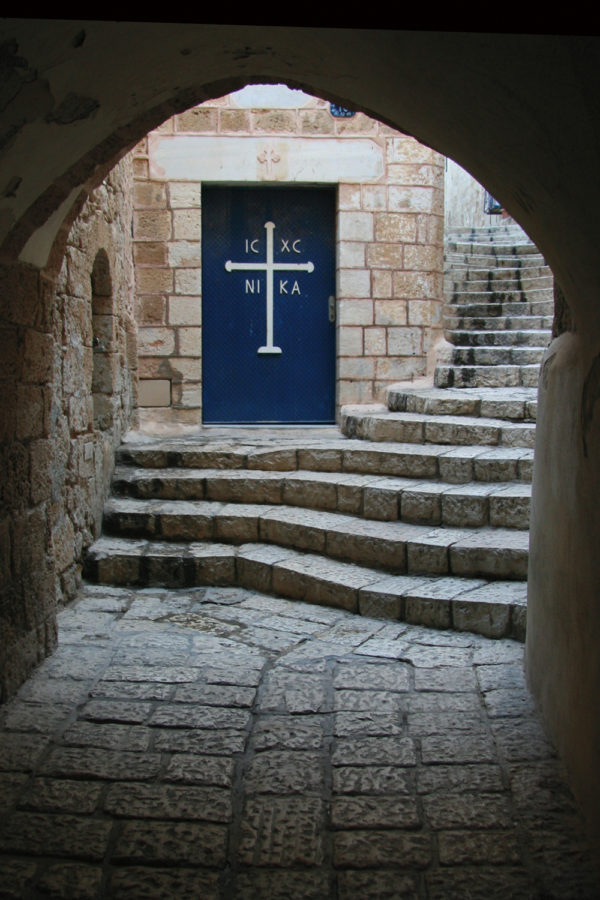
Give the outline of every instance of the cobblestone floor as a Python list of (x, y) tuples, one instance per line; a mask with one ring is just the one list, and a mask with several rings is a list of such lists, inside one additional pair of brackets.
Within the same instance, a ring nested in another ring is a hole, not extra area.
[(524, 682), (521, 644), (380, 621), (236, 589), (203, 588), (189, 591), (131, 590), (89, 586), (60, 616), (61, 646), (0, 712), (0, 893), (1, 897), (154, 898), (209, 900), (362, 900), (404, 898), (495, 900), (499, 898), (598, 898), (600, 888), (559, 763), (540, 726)]

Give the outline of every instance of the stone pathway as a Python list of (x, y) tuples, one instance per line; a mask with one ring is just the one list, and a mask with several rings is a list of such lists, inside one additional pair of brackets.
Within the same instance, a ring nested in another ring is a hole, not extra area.
[(597, 898), (599, 881), (581, 834), (575, 808), (558, 761), (538, 722), (523, 676), (521, 643), (355, 616), (348, 612), (275, 598), (231, 586), (174, 591), (88, 586), (60, 616), (60, 648), (0, 711), (0, 897), (153, 898), (208, 900), (363, 900), (403, 898), (438, 900)]

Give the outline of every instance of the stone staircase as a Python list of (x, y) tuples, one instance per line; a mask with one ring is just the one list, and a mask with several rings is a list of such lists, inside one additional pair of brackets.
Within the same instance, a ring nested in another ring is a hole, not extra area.
[[(484, 254), (477, 249), (484, 242), (455, 241), (451, 254), (499, 260), (498, 269), (510, 271), (509, 287), (491, 271), (486, 283), (495, 283), (484, 306), (483, 291), (463, 287), (483, 280), (461, 270), (461, 290), (452, 288), (450, 323), (457, 356), (439, 367), (434, 388), (397, 385), (388, 392), (388, 404), (344, 408), (340, 429), (205, 429), (192, 438), (172, 440), (131, 439), (119, 449), (111, 499), (106, 504), (103, 536), (88, 550), (84, 574), (88, 579), (108, 584), (183, 587), (209, 584), (230, 585), (422, 625), (473, 631), (492, 637), (525, 638), (529, 511), (535, 434), (536, 388), (527, 385), (539, 363), (521, 360), (505, 364), (494, 357), (474, 356), (474, 366), (463, 366), (461, 350), (486, 348), (489, 333), (515, 340), (498, 348), (520, 347), (518, 334), (542, 347), (547, 338), (548, 306), (522, 329), (522, 320), (533, 318), (532, 304), (548, 303), (548, 299), (515, 299), (514, 272), (522, 261), (536, 258), (536, 269), (542, 269), (539, 255), (518, 245), (514, 254), (495, 234), (496, 246)], [(551, 292), (546, 271), (531, 278), (547, 280), (531, 290)], [(488, 386), (498, 368), (510, 386)], [(531, 315), (509, 316), (508, 306), (523, 305)], [(440, 382), (464, 383), (470, 377), (469, 388), (440, 387)], [(489, 321), (503, 322), (502, 330), (488, 327)], [(473, 314), (484, 307), (490, 316)]]

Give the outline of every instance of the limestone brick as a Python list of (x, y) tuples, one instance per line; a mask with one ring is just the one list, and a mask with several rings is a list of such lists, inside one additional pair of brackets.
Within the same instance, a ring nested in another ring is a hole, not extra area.
[(253, 128), (256, 133), (294, 133), (296, 129), (296, 118), (294, 110), (259, 110), (253, 114)]
[(439, 324), (441, 313), (441, 303), (435, 303), (430, 299), (422, 299), (418, 300), (408, 300), (408, 320), (410, 325), (426, 325)]
[(188, 356), (199, 357), (201, 354), (202, 340), (202, 329), (198, 327), (184, 327), (176, 328), (178, 353), (182, 357)]
[(167, 208), (167, 199), (166, 184), (159, 182), (136, 182), (134, 185), (134, 195), (133, 193), (134, 204), (137, 209), (145, 208), (162, 209)]
[(422, 354), (422, 332), (420, 328), (414, 328), (406, 327), (404, 328), (388, 327), (388, 350), (391, 356), (412, 356)]
[(371, 280), (369, 271), (356, 269), (341, 269), (338, 274), (338, 289), (340, 297), (359, 298), (365, 298), (370, 297)]
[(186, 358), (172, 357), (168, 360), (168, 363), (173, 383), (183, 381), (193, 381), (197, 382), (201, 380), (202, 364), (200, 356)]
[(191, 267), (199, 267), (201, 264), (201, 245), (199, 240), (179, 240), (167, 244), (169, 264), (174, 268)]
[(138, 402), (141, 407), (166, 407), (171, 405), (171, 382), (165, 379), (161, 380), (144, 380), (140, 379), (138, 387)]
[(389, 270), (378, 270), (374, 269), (371, 271), (372, 285), (372, 296), (375, 298), (389, 298), (392, 294), (392, 272)]
[(345, 405), (367, 403), (373, 401), (373, 391), (371, 381), (361, 381), (340, 379), (338, 383), (338, 402), (340, 406)]
[(386, 329), (374, 327), (364, 329), (364, 349), (365, 355), (380, 356), (386, 354)]
[(369, 241), (373, 240), (373, 214), (369, 212), (352, 212), (343, 210), (339, 213), (338, 220), (338, 236), (340, 240), (355, 241)]
[(402, 244), (388, 243), (382, 243), (378, 244), (370, 244), (367, 248), (367, 265), (371, 267), (380, 268), (388, 268), (395, 269), (403, 267), (404, 259), (404, 252), (405, 248)]
[(159, 266), (166, 265), (168, 261), (167, 256), (167, 245), (163, 242), (140, 242), (134, 244), (134, 258), (136, 265), (150, 265)]
[(410, 270), (439, 271), (441, 264), (441, 255), (438, 247), (424, 246), (406, 246), (404, 255), (405, 261), (405, 269)]
[(388, 166), (388, 178), (392, 181), (400, 185), (413, 186), (438, 187), (443, 180), (443, 168), (436, 165), (401, 164), (393, 163)]
[(385, 210), (387, 207), (387, 185), (377, 185), (362, 184), (362, 209), (372, 211)]
[(355, 356), (362, 355), (363, 349), (363, 330), (361, 327), (349, 326), (342, 326), (338, 328), (337, 347), (338, 356)]
[(142, 356), (146, 355), (151, 356), (169, 356), (173, 354), (175, 347), (175, 335), (173, 329), (167, 328), (148, 328), (144, 327), (139, 329), (138, 338), (139, 354)]
[(175, 292), (184, 295), (194, 295), (201, 296), (202, 286), (202, 278), (200, 269), (196, 269), (188, 268), (175, 271)]
[(337, 316), (339, 325), (369, 325), (373, 324), (373, 301), (369, 299), (367, 300), (350, 300), (340, 299), (338, 302), (338, 311)]
[(388, 159), (390, 163), (400, 163), (431, 164), (435, 163), (439, 157), (437, 153), (431, 149), (413, 139), (404, 137), (391, 137), (386, 139), (387, 147)]
[[(53, 356), (54, 346), (51, 335), (29, 329), (25, 333), (23, 352), (23, 373), (25, 381), (29, 382), (46, 383), (50, 378), (53, 366)], [(11, 344), (9, 344), (9, 362), (11, 357), (10, 350)], [(0, 366), (0, 375), (2, 368)]]
[[(419, 299), (425, 297), (442, 297), (442, 287), (440, 275), (429, 272), (393, 272), (393, 296), (411, 299)], [(438, 265), (441, 265), (441, 256)]]
[(44, 436), (44, 397), (42, 389), (37, 385), (18, 385), (17, 391), (16, 431), (15, 435), (17, 439), (35, 438)]
[(406, 214), (396, 213), (377, 213), (375, 217), (375, 237), (377, 241), (388, 242), (414, 242), (416, 238), (416, 225), (415, 216)]
[(185, 208), (200, 208), (201, 204), (201, 186), (199, 183), (183, 182), (171, 182), (168, 184), (169, 204), (172, 209)]
[(435, 193), (434, 189), (426, 187), (405, 186), (390, 185), (388, 190), (389, 192), (389, 209), (393, 211), (422, 212), (433, 212), (435, 204)]
[(221, 109), (219, 115), (219, 130), (222, 132), (249, 132), (251, 129), (251, 119), (249, 110), (235, 109)]
[(142, 240), (159, 241), (168, 240), (171, 236), (171, 213), (167, 210), (138, 210), (134, 212), (134, 230), (133, 235), (135, 240)]
[(202, 324), (202, 304), (201, 297), (191, 296), (170, 296), (168, 303), (168, 308), (169, 324), (174, 325), (182, 325), (193, 326)]
[(149, 177), (149, 166), (148, 159), (140, 158), (135, 158), (132, 162), (133, 173), (135, 177), (141, 180), (147, 180)]
[(143, 294), (162, 293), (168, 293), (173, 291), (173, 271), (168, 268), (146, 267), (139, 267), (136, 273), (136, 286), (139, 292)]
[(314, 109), (310, 110), (299, 110), (299, 129), (302, 134), (333, 134), (335, 129), (334, 125), (334, 121), (328, 111), (321, 109)]
[(361, 210), (361, 184), (352, 184), (340, 183), (338, 187), (338, 205), (340, 210)]
[(375, 379), (380, 380), (394, 381), (409, 380), (424, 375), (426, 370), (426, 360), (422, 358), (405, 358), (380, 357), (376, 359), (376, 368)]
[(340, 268), (359, 268), (364, 269), (365, 265), (365, 243), (343, 241), (339, 243), (338, 260), (338, 264)]
[(340, 379), (356, 378), (365, 379), (371, 379), (374, 377), (375, 363), (373, 359), (366, 357), (342, 357), (339, 361), (339, 375)]
[(340, 135), (347, 134), (372, 134), (376, 133), (379, 124), (374, 120), (359, 112), (355, 116), (351, 117), (334, 119), (336, 133)]
[(148, 296), (138, 296), (136, 304), (136, 318), (139, 325), (161, 325), (166, 324), (166, 300), (164, 296), (160, 295), (152, 295)]
[(175, 130), (178, 132), (205, 132), (216, 131), (217, 127), (217, 116), (218, 114), (216, 109), (196, 107), (176, 116), (175, 117)]
[(184, 208), (173, 211), (173, 236), (176, 240), (199, 241), (201, 238), (201, 209)]

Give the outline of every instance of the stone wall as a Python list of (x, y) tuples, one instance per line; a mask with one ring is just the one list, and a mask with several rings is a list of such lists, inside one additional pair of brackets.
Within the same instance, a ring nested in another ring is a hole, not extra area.
[(135, 176), (134, 246), (136, 270), (136, 315), (139, 328), (140, 422), (146, 425), (160, 422), (199, 425), (202, 420), (202, 334), (201, 207), (202, 182), (271, 183), (337, 183), (337, 405), (383, 399), (389, 383), (423, 377), (431, 366), (432, 348), (441, 335), (443, 212), (443, 158), (432, 150), (362, 114), (336, 119), (325, 102), (303, 94), (304, 104), (296, 108), (242, 108), (232, 95), (194, 108), (165, 122), (138, 145), (134, 158)]
[(3, 401), (0, 405), (1, 467), (0, 544), (0, 614), (2, 661), (0, 668), (0, 698), (6, 698), (56, 643), (56, 606), (72, 597), (80, 582), (82, 552), (99, 533), (102, 507), (112, 473), (114, 450), (133, 413), (136, 354), (135, 331), (133, 320), (133, 273), (131, 257), (131, 162), (123, 161), (88, 199), (69, 233), (59, 273), (42, 272), (20, 265), (2, 267), (0, 290), (0, 329), (3, 346), (0, 373)]

